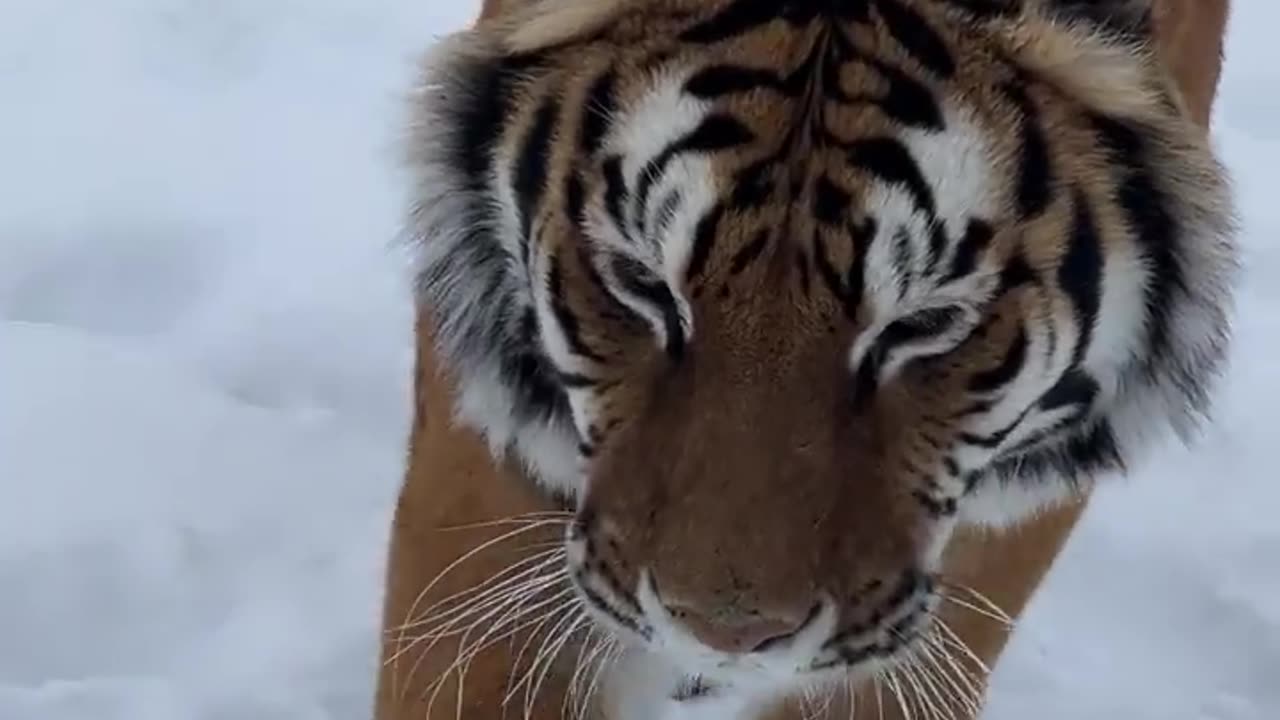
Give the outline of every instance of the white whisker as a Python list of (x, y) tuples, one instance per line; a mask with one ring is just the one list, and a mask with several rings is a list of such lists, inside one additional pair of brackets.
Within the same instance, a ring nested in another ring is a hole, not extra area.
[(943, 720), (957, 720), (957, 714), (960, 710), (959, 705), (966, 705), (965, 700), (943, 685), (937, 676), (936, 664), (932, 662), (926, 645), (921, 644), (916, 647), (916, 670), (918, 677), (926, 692), (933, 698), (938, 717)]
[(940, 618), (936, 618), (936, 625), (945, 635), (944, 640), (949, 644), (960, 650), (980, 669), (984, 676), (990, 677), (991, 671), (987, 664), (972, 651), (968, 644), (963, 641), (947, 623)]
[(579, 608), (579, 612), (566, 629), (562, 631), (559, 638), (544, 647), (534, 661), (535, 668), (540, 664), (542, 668), (537, 677), (536, 681), (526, 688), (525, 719), (531, 720), (538, 695), (557, 657), (579, 628), (590, 621), (585, 612)]
[[(577, 606), (580, 606), (580, 602), (575, 596), (559, 606), (540, 620), (526, 638), (511, 665), (511, 671), (508, 677), (507, 687), (508, 691), (503, 703), (507, 704), (516, 693), (521, 683), (516, 685), (516, 674), (520, 667), (523, 660), (531, 645), (539, 638), (544, 626), (554, 621), (558, 624), (566, 615), (572, 615), (571, 611)], [(548, 634), (541, 642), (545, 643), (551, 637), (557, 624), (553, 624)], [(534, 666), (531, 660), (529, 673), (533, 671)]]
[(448, 630), (498, 604), (521, 598), (528, 598), (549, 587), (565, 583), (568, 577), (567, 571), (560, 569), (545, 572), (547, 566), (557, 564), (553, 561), (549, 561), (544, 565), (522, 573), (520, 578), (488, 590), (469, 599), (464, 603), (419, 620), (414, 623), (413, 627), (427, 627), (419, 635), (432, 637), (442, 634), (449, 634)]
[(964, 686), (957, 688), (957, 692), (966, 697), (971, 705), (970, 712), (976, 716), (981, 706), (983, 697), (982, 684), (972, 671), (962, 665), (958, 661), (936, 633), (931, 633), (927, 638), (932, 653), (936, 660), (940, 660), (950, 672), (944, 672), (944, 677), (955, 684)]
[[(607, 659), (612, 638), (602, 631), (592, 627), (589, 631), (588, 640), (584, 647), (594, 639), (595, 641), (589, 653), (584, 656), (580, 655), (580, 663), (574, 675), (571, 695), (573, 699), (572, 716), (575, 720), (586, 720), (588, 715), (602, 667)], [(580, 684), (587, 682), (585, 688)]]
[[(980, 708), (974, 687), (967, 678), (960, 676), (965, 684), (963, 688), (951, 674), (958, 669), (946, 650), (938, 645), (935, 637), (932, 633), (926, 637), (926, 641), (921, 647), (921, 651), (934, 670), (936, 678), (946, 685), (952, 699), (964, 704), (964, 711), (972, 717), (977, 717)], [(949, 667), (943, 664), (944, 660), (949, 663)]]
[[(495, 593), (499, 593), (546, 568), (561, 563), (564, 553), (562, 547), (541, 552), (512, 563), (478, 585), (460, 591), (438, 601), (422, 611), (421, 615), (397, 627), (393, 631), (402, 631), (412, 629), (432, 622), (468, 606), (464, 601), (469, 597), (473, 598), (472, 602), (477, 602), (476, 598)], [(440, 611), (441, 607), (454, 604), (452, 609)], [(517, 573), (509, 577), (503, 577), (513, 572)], [(533, 567), (524, 567), (532, 563)]]
[(857, 689), (853, 680), (852, 674), (846, 676), (845, 683), (846, 691), (848, 695), (849, 699), (848, 720), (855, 720), (857, 707)]
[[(564, 607), (556, 610), (555, 621), (543, 636), (538, 640), (541, 629), (542, 622), (538, 630), (528, 638), (519, 655), (521, 661), (530, 644), (537, 640), (537, 647), (527, 669), (521, 676), (519, 681), (514, 684), (508, 683), (508, 691), (502, 700), (504, 707), (514, 698), (521, 687), (526, 687), (526, 702), (541, 659), (546, 651), (548, 644), (554, 642), (557, 638), (557, 630), (562, 627), (565, 622), (575, 617), (574, 606), (567, 603)], [(513, 671), (519, 668), (518, 664), (513, 667)], [(551, 621), (551, 616), (545, 621)]]
[(472, 523), (437, 528), (437, 530), (445, 532), (453, 532), (462, 530), (524, 524), (543, 523), (547, 521), (557, 521), (550, 524), (560, 524), (567, 525), (574, 519), (574, 513), (567, 511), (543, 511), (523, 514)]
[[(988, 596), (969, 585), (954, 583), (947, 583), (946, 587), (962, 591), (970, 596), (982, 608), (972, 607), (975, 611), (998, 620), (1011, 627), (1015, 624), (1015, 619), (1003, 608), (992, 600)], [(956, 599), (951, 594), (947, 593), (952, 599)]]
[[(506, 594), (491, 598), (483, 598), (475, 603), (467, 612), (453, 618), (439, 626), (416, 637), (402, 652), (406, 652), (414, 648), (420, 643), (429, 641), (418, 657), (410, 671), (410, 679), (414, 676), (418, 667), (430, 651), (444, 638), (462, 635), (464, 644), (466, 637), (478, 627), (504, 612), (509, 612), (526, 605), (526, 612), (530, 612), (554, 600), (554, 597), (531, 608), (527, 608), (528, 603), (540, 593), (562, 582), (564, 577), (554, 577), (532, 580), (527, 587), (521, 587)], [(566, 589), (560, 591), (558, 597), (571, 592)], [(507, 620), (517, 619), (521, 615), (517, 615)]]
[(902, 714), (904, 720), (914, 720), (914, 716), (908, 708), (901, 684), (898, 679), (894, 668), (888, 668), (886, 672), (885, 677), (893, 698), (896, 702)]
[[(436, 585), (453, 570), (479, 553), (497, 544), (551, 523), (543, 522), (535, 522), (529, 525), (510, 531), (484, 542), (454, 560), (436, 575), (416, 596), (407, 613), (405, 622), (409, 622), (416, 615), (418, 607)], [(392, 659), (388, 660), (388, 664), (396, 665), (402, 654), (400, 650), (404, 644), (406, 631), (402, 630), (398, 635), (396, 643), (397, 650)], [(403, 697), (404, 692), (407, 692), (407, 685), (397, 693), (396, 689), (398, 681), (398, 667), (392, 671), (391, 685), (393, 694)]]
[[(468, 642), (468, 637), (484, 620), (478, 621), (468, 628), (461, 639), (453, 661), (424, 692), (431, 691), (432, 695), (428, 708), (434, 704), (435, 698), (450, 674), (457, 674), (460, 686), (470, 665), (479, 653), (530, 626), (538, 623), (542, 617), (548, 617), (571, 607), (576, 603), (576, 599), (565, 601), (560, 605), (545, 612), (542, 616), (520, 623), (515, 621), (557, 601), (557, 599), (572, 593), (572, 589), (566, 589), (556, 596), (531, 607), (521, 608), (495, 623), (477, 640)], [(493, 638), (494, 633), (508, 626), (513, 626)]]
[(961, 608), (966, 609), (980, 616), (994, 621), (1006, 628), (1010, 628), (1014, 627), (1013, 622), (1006, 618), (996, 614), (986, 609), (955, 597), (944, 592), (941, 596), (943, 600)]
[(916, 706), (921, 710), (921, 714), (928, 720), (941, 720), (940, 711), (933, 699), (925, 690), (918, 676), (917, 659), (912, 652), (906, 656), (899, 668), (910, 690)]

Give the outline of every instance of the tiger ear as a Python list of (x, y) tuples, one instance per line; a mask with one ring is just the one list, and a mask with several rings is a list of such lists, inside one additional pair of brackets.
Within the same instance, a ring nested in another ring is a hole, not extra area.
[(1203, 127), (1208, 126), (1221, 75), (1226, 30), (1231, 12), (1231, 0), (1156, 0), (1153, 14), (1154, 36), (1162, 59), (1172, 74), (1187, 104), (1193, 118)]
[(625, 11), (646, 0), (485, 0), (480, 20), (493, 29), (504, 52), (513, 55), (532, 53), (588, 36), (598, 31)]
[(481, 23), (510, 14), (515, 11), (535, 4), (539, 0), (483, 0), (479, 16), (477, 21)]

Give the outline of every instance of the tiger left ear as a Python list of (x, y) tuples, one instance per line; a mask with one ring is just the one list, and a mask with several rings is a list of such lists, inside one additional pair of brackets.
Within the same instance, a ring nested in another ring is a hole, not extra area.
[(493, 19), (521, 8), (534, 4), (538, 0), (483, 0), (478, 20), (478, 22), (482, 22)]
[(1152, 21), (1155, 43), (1162, 59), (1172, 75), (1184, 98), (1192, 118), (1202, 127), (1208, 127), (1221, 76), (1227, 27), (1231, 12), (1232, 0), (1155, 0)]

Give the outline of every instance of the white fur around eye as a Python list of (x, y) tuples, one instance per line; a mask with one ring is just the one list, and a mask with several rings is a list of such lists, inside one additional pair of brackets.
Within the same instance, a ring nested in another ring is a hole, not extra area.
[(925, 334), (903, 342), (890, 349), (886, 357), (884, 372), (886, 376), (892, 376), (911, 360), (942, 355), (955, 349), (974, 332), (981, 320), (981, 312), (972, 306), (960, 304), (948, 304), (918, 310), (888, 326), (882, 336), (882, 342), (901, 323), (911, 329)]
[(850, 369), (855, 372), (867, 361), (879, 361), (877, 380), (883, 382), (893, 377), (907, 364), (914, 360), (943, 355), (955, 349), (975, 331), (982, 319), (981, 309), (971, 304), (955, 302), (943, 302), (918, 308), (869, 329), (856, 340), (850, 356)]

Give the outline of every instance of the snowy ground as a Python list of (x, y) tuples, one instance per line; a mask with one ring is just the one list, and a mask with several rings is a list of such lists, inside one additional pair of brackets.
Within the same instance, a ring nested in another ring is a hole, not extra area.
[[(409, 319), (401, 259), (387, 250), (401, 219), (393, 142), (414, 52), (473, 13), (472, 3), (431, 0), (5, 0), (0, 17), (0, 591), (0, 720), (346, 720), (367, 717), (384, 539), (408, 409)], [(1239, 0), (1216, 137), (1240, 185), (1250, 258), (1239, 323), (1239, 351), (1217, 426), (1194, 452), (1171, 450), (1146, 471), (1105, 491), (1030, 613), (996, 680), (989, 717), (999, 720), (1274, 720), (1280, 716), (1280, 475), (1274, 463), (1274, 408), (1280, 406), (1280, 217), (1273, 174), (1280, 163), (1280, 55), (1271, 36), (1280, 11), (1271, 0)]]

